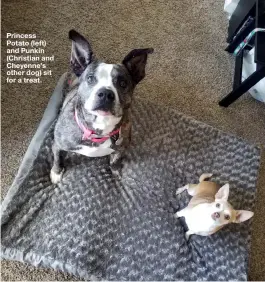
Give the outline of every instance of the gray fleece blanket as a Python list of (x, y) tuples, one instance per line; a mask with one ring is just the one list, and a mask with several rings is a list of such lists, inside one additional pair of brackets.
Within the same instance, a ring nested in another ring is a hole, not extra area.
[(239, 139), (183, 115), (170, 108), (160, 107), (149, 102), (136, 99), (133, 109), (133, 135), (131, 148), (127, 151), (121, 181), (112, 176), (108, 163), (108, 157), (94, 159), (71, 153), (67, 157), (67, 168), (62, 182), (57, 186), (50, 183), (49, 174), (52, 161), (51, 146), (53, 138), (53, 126), (62, 100), (64, 79), (64, 75), (58, 83), (38, 130), (31, 143), (15, 180), (2, 206), (2, 258), (17, 260), (39, 266), (52, 268), (68, 272), (85, 279), (128, 280), (246, 280), (248, 256), (250, 245), (251, 220), (241, 224), (231, 224), (210, 237), (192, 236), (188, 243), (185, 239), (185, 223), (179, 219), (174, 218), (174, 213), (185, 206), (189, 200), (189, 196), (185, 193), (175, 196), (176, 189), (188, 183), (196, 183), (203, 172), (210, 172), (214, 174), (213, 180), (223, 185), (228, 180), (231, 186), (230, 201), (235, 208), (253, 210), (259, 161), (259, 150)]

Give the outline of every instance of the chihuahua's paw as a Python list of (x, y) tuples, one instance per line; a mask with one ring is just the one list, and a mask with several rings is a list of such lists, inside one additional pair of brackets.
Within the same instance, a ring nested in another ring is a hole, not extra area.
[(188, 241), (191, 235), (194, 234), (194, 233), (189, 230), (189, 231), (186, 232), (185, 235), (186, 240)]
[(50, 178), (52, 183), (55, 184), (59, 183), (62, 179), (62, 178), (64, 171), (63, 169), (61, 172), (62, 173), (57, 173), (52, 169), (51, 168), (50, 174)]
[(187, 210), (188, 212), (187, 207), (177, 212), (175, 215), (177, 218), (181, 217), (185, 217)]
[(180, 194), (186, 190), (188, 189), (188, 185), (186, 185), (182, 187), (177, 189), (176, 191), (176, 195)]

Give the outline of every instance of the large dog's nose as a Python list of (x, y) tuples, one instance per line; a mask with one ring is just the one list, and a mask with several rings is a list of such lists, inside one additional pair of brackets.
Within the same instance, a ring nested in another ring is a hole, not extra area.
[(109, 103), (114, 101), (115, 96), (112, 90), (106, 89), (99, 91), (98, 95), (97, 93), (99, 99), (103, 102), (105, 102)]

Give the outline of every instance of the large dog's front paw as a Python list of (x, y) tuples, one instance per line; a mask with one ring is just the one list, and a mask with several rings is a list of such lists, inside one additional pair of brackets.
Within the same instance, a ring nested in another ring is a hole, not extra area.
[(60, 173), (55, 172), (53, 169), (51, 169), (50, 174), (50, 178), (52, 183), (55, 184), (59, 183), (62, 179), (62, 178), (64, 171), (63, 169)]
[(121, 152), (114, 152), (110, 157), (110, 168), (112, 173), (116, 178), (121, 179), (122, 175), (123, 162), (122, 161), (122, 156)]
[(122, 176), (122, 166), (120, 163), (119, 165), (115, 164), (116, 165), (112, 165), (110, 166), (111, 170), (113, 176), (114, 174), (114, 177), (120, 180), (121, 180)]

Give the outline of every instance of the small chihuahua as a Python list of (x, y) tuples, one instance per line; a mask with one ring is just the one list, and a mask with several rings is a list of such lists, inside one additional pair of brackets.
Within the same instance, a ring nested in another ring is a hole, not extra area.
[(254, 214), (253, 212), (244, 210), (234, 210), (232, 206), (228, 203), (229, 189), (229, 184), (226, 184), (220, 188), (218, 184), (207, 180), (213, 175), (205, 173), (200, 176), (199, 184), (190, 184), (178, 189), (176, 193), (177, 195), (187, 190), (189, 195), (193, 196), (188, 205), (188, 206), (175, 214), (176, 217), (184, 217), (189, 230), (186, 233), (186, 239), (188, 240), (190, 235), (195, 234), (203, 236), (207, 236), (216, 232), (227, 224), (230, 223), (241, 223), (251, 218)]

